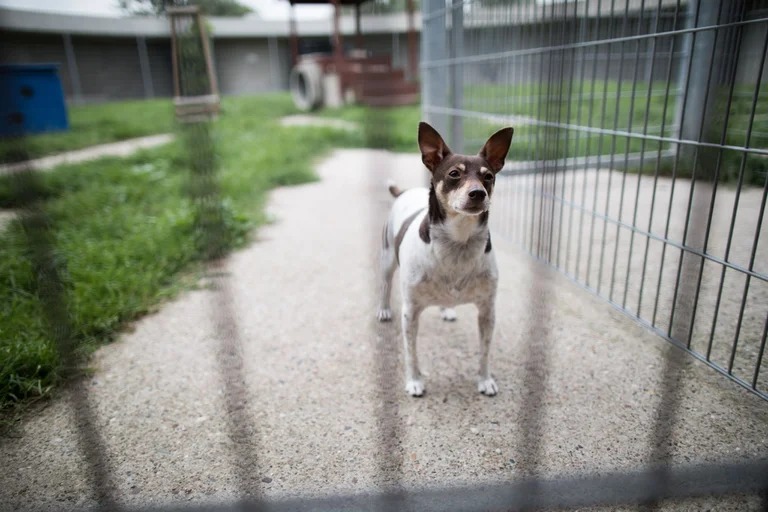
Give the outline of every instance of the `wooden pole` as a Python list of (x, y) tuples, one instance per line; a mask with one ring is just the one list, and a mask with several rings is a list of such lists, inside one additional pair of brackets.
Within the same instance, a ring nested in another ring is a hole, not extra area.
[(196, 15), (203, 51), (210, 83), (211, 94), (218, 95), (218, 88), (217, 79), (213, 65), (212, 55), (206, 30), (203, 24), (205, 21), (199, 11), (198, 11)]

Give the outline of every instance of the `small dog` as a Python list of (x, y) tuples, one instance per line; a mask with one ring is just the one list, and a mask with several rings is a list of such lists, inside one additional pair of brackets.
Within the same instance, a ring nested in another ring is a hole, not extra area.
[(378, 321), (390, 321), (392, 316), (390, 307), (391, 281), (395, 270), (399, 264), (402, 298), (402, 326), (404, 341), (406, 392), (412, 396), (422, 396), (426, 390), (418, 365), (416, 346), (419, 317), (425, 308), (432, 305), (442, 306), (442, 318), (449, 321), (456, 319), (451, 307), (472, 302), (477, 306), (481, 349), (477, 390), (490, 397), (499, 391), (489, 369), (489, 349), (495, 321), (495, 302), (498, 274), (488, 226), (489, 207), (496, 174), (503, 168), (513, 134), (513, 128), (507, 127), (493, 134), (475, 157), (452, 153), (438, 132), (424, 121), (419, 125), (418, 140), (423, 162), (431, 173), (431, 187), (402, 191), (394, 185), (389, 186), (390, 193), (396, 198), (383, 231), (381, 259), (381, 293)]

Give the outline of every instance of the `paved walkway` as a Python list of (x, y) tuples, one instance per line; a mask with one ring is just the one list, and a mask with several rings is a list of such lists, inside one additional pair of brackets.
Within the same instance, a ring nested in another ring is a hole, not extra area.
[[(425, 174), (418, 155), (398, 155), (367, 150), (336, 151), (318, 166), (321, 182), (274, 191), (268, 208), (276, 222), (260, 230), (256, 241), (213, 271), (199, 289), (185, 293), (138, 323), (117, 342), (100, 349), (93, 362), (94, 374), (86, 383), (115, 501), (127, 506), (230, 502), (248, 492), (272, 498), (372, 491), (380, 485), (427, 486), (503, 481), (536, 472), (547, 475), (639, 468), (649, 457), (648, 439), (659, 399), (659, 375), (666, 343), (497, 237), (493, 238), (501, 275), (492, 363), (500, 393), (492, 399), (477, 394), (474, 383), (477, 360), (476, 322), (473, 307), (459, 307), (457, 323), (442, 323), (436, 310), (424, 312), (419, 348), (427, 385), (427, 396), (414, 400), (403, 393), (399, 367), (399, 327), (375, 322), (375, 268), (381, 227), (391, 200), (384, 185), (389, 177), (405, 188), (421, 184)], [(66, 392), (26, 419), (13, 437), (0, 439), (0, 509), (70, 510), (93, 504), (86, 463), (77, 439), (77, 417)], [(729, 460), (768, 456), (768, 409), (766, 403), (688, 357), (678, 383), (681, 394), (679, 412), (668, 446), (676, 463)], [(706, 500), (691, 502), (689, 510), (757, 510), (758, 501), (740, 497), (726, 505)], [(538, 463), (532, 460), (522, 426), (531, 423), (540, 425)], [(546, 386), (537, 392), (522, 385), (528, 367), (535, 383), (547, 375)]]
[(32, 160), (31, 161), (0, 165), (0, 174), (16, 172), (29, 168), (40, 170), (48, 170), (60, 165), (84, 162), (108, 156), (128, 156), (141, 149), (146, 149), (166, 144), (173, 140), (174, 134), (160, 134), (144, 137), (131, 139), (113, 143), (98, 145)]

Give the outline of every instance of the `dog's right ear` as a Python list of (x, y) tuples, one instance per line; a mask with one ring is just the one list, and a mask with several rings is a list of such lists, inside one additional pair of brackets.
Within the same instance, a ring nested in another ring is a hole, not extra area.
[(418, 140), (419, 146), (422, 156), (422, 160), (426, 167), (433, 173), (443, 159), (451, 153), (451, 151), (438, 132), (426, 122), (420, 122), (418, 130)]

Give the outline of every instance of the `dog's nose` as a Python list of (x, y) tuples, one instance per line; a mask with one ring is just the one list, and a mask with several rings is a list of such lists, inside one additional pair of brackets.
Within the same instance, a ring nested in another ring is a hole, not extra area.
[(480, 188), (470, 191), (468, 195), (470, 199), (477, 201), (483, 200), (486, 196), (487, 194), (485, 190), (481, 188)]

